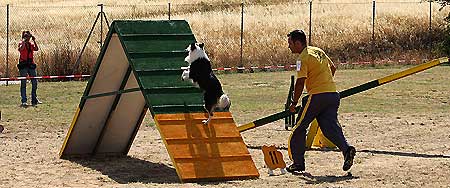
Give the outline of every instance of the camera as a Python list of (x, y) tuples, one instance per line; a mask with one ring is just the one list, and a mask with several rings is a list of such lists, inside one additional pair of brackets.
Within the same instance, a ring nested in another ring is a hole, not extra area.
[(28, 33), (26, 34), (24, 34), (23, 39), (24, 40), (28, 39), (26, 38), (30, 39), (35, 40), (35, 38), (32, 34)]

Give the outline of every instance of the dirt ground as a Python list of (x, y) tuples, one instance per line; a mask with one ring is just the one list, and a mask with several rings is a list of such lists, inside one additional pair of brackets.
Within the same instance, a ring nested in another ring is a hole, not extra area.
[(72, 161), (59, 159), (58, 154), (68, 127), (55, 128), (34, 127), (31, 121), (13, 125), (4, 122), (5, 130), (0, 135), (0, 187), (167, 187), (289, 187), (293, 186), (310, 187), (450, 187), (450, 130), (450, 115), (441, 114), (406, 115), (402, 116), (389, 114), (376, 116), (362, 113), (344, 113), (339, 116), (348, 141), (356, 147), (358, 152), (350, 175), (341, 170), (343, 158), (340, 152), (312, 150), (306, 152), (307, 170), (309, 174), (297, 175), (288, 174), (275, 176), (268, 176), (261, 149), (262, 145), (275, 144), (283, 154), (285, 161), (289, 162), (287, 151), (287, 142), (290, 132), (284, 130), (283, 122), (279, 121), (265, 126), (242, 133), (245, 142), (261, 175), (259, 179), (218, 182), (193, 183), (181, 184), (168, 154), (156, 128), (142, 125), (127, 158), (99, 158), (87, 160), (76, 160)]

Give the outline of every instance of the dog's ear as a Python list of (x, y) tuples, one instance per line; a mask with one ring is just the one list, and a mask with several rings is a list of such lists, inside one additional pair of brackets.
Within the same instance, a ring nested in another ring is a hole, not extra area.
[(202, 50), (204, 47), (204, 43), (200, 43), (199, 46)]
[(196, 44), (195, 43), (191, 43), (190, 46), (190, 50), (193, 51), (196, 49)]

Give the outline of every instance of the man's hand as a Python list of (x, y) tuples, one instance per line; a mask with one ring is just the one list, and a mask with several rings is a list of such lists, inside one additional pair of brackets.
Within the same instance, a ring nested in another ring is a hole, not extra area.
[(34, 42), (35, 41), (35, 37), (33, 36), (31, 36), (31, 38)]

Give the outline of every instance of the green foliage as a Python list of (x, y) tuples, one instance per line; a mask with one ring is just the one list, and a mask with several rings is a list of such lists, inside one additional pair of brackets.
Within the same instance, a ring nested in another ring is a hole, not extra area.
[[(440, 47), (445, 54), (450, 54), (450, 12), (445, 19), (446, 23), (447, 21), (447, 26), (445, 32), (445, 36), (442, 43), (441, 47)], [(436, 1), (443, 6), (439, 9), (441, 10), (445, 7), (449, 5), (450, 5), (450, 0), (438, 0), (440, 1)]]
[(442, 51), (446, 54), (450, 54), (450, 15), (448, 16), (447, 16), (445, 20), (447, 23), (448, 24), (446, 29), (445, 32), (445, 36), (442, 43), (441, 47)]
[(448, 5), (450, 5), (450, 0), (438, 0), (437, 2), (443, 6), (441, 7), (444, 7)]

